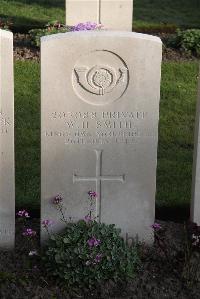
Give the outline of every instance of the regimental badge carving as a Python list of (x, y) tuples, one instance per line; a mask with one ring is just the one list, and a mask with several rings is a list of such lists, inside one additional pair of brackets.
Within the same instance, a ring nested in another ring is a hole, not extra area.
[(74, 67), (72, 78), (73, 86), (75, 93), (84, 101), (90, 104), (95, 105), (105, 105), (111, 103), (116, 100), (122, 97), (128, 86), (129, 78), (129, 73), (128, 68), (124, 61), (116, 54), (112, 52), (103, 50), (99, 51), (101, 50), (92, 52), (87, 55), (81, 57)]
[(103, 66), (94, 66), (94, 67), (90, 69), (86, 67), (79, 68), (75, 69), (75, 71), (77, 75), (77, 80), (80, 85), (87, 91), (94, 94), (99, 95), (103, 95), (112, 91), (115, 86), (121, 82), (124, 83), (127, 77), (127, 72), (129, 71), (125, 68), (122, 68), (116, 71), (114, 68), (107, 66), (101, 65)]

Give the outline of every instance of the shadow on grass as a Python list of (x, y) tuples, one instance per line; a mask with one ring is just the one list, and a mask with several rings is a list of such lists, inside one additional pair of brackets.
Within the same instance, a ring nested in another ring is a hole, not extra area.
[(190, 204), (188, 203), (189, 204), (184, 204), (172, 206), (171, 207), (167, 206), (160, 206), (156, 205), (155, 214), (155, 218), (160, 220), (167, 221), (173, 221), (178, 223), (182, 223), (188, 221), (190, 216)]
[(45, 21), (41, 21), (34, 19), (26, 17), (18, 16), (12, 16), (1, 14), (0, 13), (0, 18), (8, 21), (11, 22), (10, 29), (14, 32), (27, 33), (29, 30), (37, 28), (43, 28), (47, 22)]

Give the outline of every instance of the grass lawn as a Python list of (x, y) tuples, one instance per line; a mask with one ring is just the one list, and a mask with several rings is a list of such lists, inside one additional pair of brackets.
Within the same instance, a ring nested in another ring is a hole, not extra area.
[[(176, 63), (163, 63), (162, 75), (159, 139), (158, 162), (157, 189), (157, 204), (160, 206), (179, 206), (189, 202), (191, 191), (192, 155), (193, 149), (193, 135), (197, 82), (198, 64), (194, 62)], [(34, 62), (15, 62), (15, 111), (16, 121), (15, 125), (16, 129), (15, 133), (16, 151), (16, 188), (17, 206), (24, 206), (30, 208), (35, 208), (39, 207), (40, 190), (40, 101), (39, 64)]]
[(50, 21), (57, 20), (64, 22), (65, 18), (65, 0), (0, 0), (0, 17), (12, 20), (13, 26), (15, 31), (23, 32), (29, 30), (33, 28), (41, 28)]
[[(176, 24), (177, 26), (192, 27), (200, 27), (200, 0), (134, 0), (134, 27), (142, 26), (155, 25), (162, 23)], [(34, 28), (40, 28), (50, 21), (57, 20), (65, 23), (65, 0), (0, 0), (0, 18), (2, 17), (7, 19), (11, 19), (13, 23), (13, 30), (22, 32)]]
[(200, 0), (134, 0), (134, 26), (143, 25), (163, 23), (174, 24), (178, 26), (187, 27), (193, 28), (194, 27), (200, 28)]
[(27, 206), (32, 208), (39, 207), (40, 189), (39, 191), (40, 181), (40, 93), (39, 64), (34, 62), (17, 62), (15, 65), (15, 135), (15, 143), (16, 149), (15, 153), (16, 163), (16, 206)]
[(164, 206), (171, 206), (189, 203), (191, 196), (192, 164), (194, 127), (197, 92), (197, 84), (198, 64), (193, 62), (177, 63), (169, 62), (163, 64), (162, 73), (161, 95), (160, 110), (159, 145), (158, 150), (157, 192), (157, 204)]

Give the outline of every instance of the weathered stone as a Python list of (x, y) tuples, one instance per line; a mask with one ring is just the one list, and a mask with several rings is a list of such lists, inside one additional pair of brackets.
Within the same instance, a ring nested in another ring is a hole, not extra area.
[(102, 0), (101, 3), (101, 14), (100, 18), (101, 22), (107, 29), (112, 30), (132, 31), (133, 19), (133, 0), (118, 0), (114, 1)]
[[(96, 219), (106, 223), (114, 223), (122, 229), (122, 233), (125, 238), (132, 238), (138, 235), (139, 239), (150, 243), (153, 239), (150, 225), (154, 222), (157, 152), (161, 55), (162, 50), (160, 38), (141, 34), (123, 32), (80, 32), (61, 34), (42, 38), (41, 47), (42, 133), (41, 139), (42, 149), (41, 182), (42, 192), (41, 196), (42, 204), (41, 219), (54, 219), (56, 223), (52, 228), (54, 232), (60, 231), (64, 225), (59, 219), (59, 214), (52, 203), (52, 198), (59, 193), (63, 194), (67, 218), (74, 220), (83, 219), (88, 212), (87, 191), (94, 190), (98, 195), (93, 207)], [(48, 237), (42, 229), (42, 240)]]
[(90, 1), (86, 0), (66, 0), (66, 25), (74, 25), (78, 23), (90, 21), (91, 22), (95, 22), (103, 25), (106, 29), (111, 30), (115, 30), (132, 31), (133, 7), (133, 0), (94, 0)]
[(193, 173), (192, 192), (191, 213), (191, 220), (199, 225), (200, 225), (200, 75), (199, 77), (198, 97), (197, 102), (196, 116), (195, 131), (194, 144), (193, 165)]
[(1, 152), (0, 159), (0, 248), (6, 249), (10, 249), (14, 247), (15, 227), (15, 189), (14, 180), (15, 182), (14, 173), (14, 96), (13, 73), (13, 34), (4, 30), (0, 30), (0, 154)]
[(70, 0), (66, 0), (66, 24), (72, 26), (76, 24), (85, 22), (89, 21), (92, 22), (99, 23), (99, 0), (91, 0), (93, 1), (87, 0), (76, 0), (78, 1)]

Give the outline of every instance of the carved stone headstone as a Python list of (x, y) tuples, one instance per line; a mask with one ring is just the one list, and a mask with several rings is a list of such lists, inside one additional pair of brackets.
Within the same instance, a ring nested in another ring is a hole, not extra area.
[(115, 30), (132, 31), (133, 7), (133, 0), (75, 0), (77, 1), (71, 0), (66, 0), (66, 25), (74, 25), (78, 23), (83, 23), (88, 21), (93, 22), (104, 25), (105, 28), (109, 30)]
[[(139, 239), (148, 242), (152, 242), (151, 225), (154, 221), (158, 128), (161, 55), (161, 42), (159, 38), (141, 34), (110, 31), (106, 32), (80, 32), (61, 34), (42, 38), (41, 46), (42, 134), (41, 138), (42, 148), (42, 192), (41, 196), (42, 204), (41, 219), (55, 219), (54, 231), (60, 231), (65, 225), (59, 220), (60, 216), (51, 201), (55, 195), (61, 193), (64, 198), (64, 204), (66, 208), (66, 217), (75, 221), (83, 218), (88, 212), (87, 191), (94, 190), (97, 194), (97, 198), (94, 202), (94, 210), (96, 219), (106, 223), (114, 223), (121, 228), (124, 237), (132, 238), (138, 235)], [(42, 229), (42, 240), (48, 237)]]
[(1, 152), (0, 159), (0, 248), (8, 249), (14, 247), (15, 227), (15, 195), (14, 180), (15, 182), (14, 173), (14, 96), (13, 73), (13, 34), (4, 30), (0, 30), (0, 154)]
[(195, 132), (194, 144), (193, 165), (193, 174), (192, 193), (191, 214), (191, 220), (199, 225), (200, 225), (200, 76), (199, 76), (198, 97), (197, 102)]

